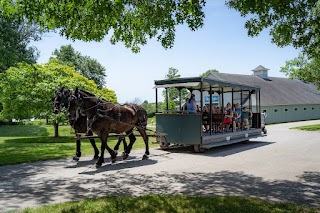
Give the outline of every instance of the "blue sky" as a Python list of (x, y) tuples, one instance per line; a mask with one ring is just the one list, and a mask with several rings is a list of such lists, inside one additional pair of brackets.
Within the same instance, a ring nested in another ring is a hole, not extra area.
[(193, 77), (198, 76), (209, 69), (216, 69), (222, 73), (229, 73), (251, 75), (253, 69), (260, 65), (270, 69), (269, 76), (278, 77), (285, 77), (285, 74), (279, 72), (280, 68), (285, 65), (285, 61), (292, 59), (298, 55), (299, 51), (291, 47), (280, 48), (271, 43), (271, 38), (267, 30), (264, 31), (257, 37), (252, 38), (247, 36), (247, 32), (244, 26), (246, 19), (240, 16), (238, 12), (227, 8), (224, 4), (224, 0), (208, 0), (205, 9), (206, 17), (204, 23), (204, 27), (194, 32), (185, 26), (178, 26), (176, 30), (176, 36), (173, 48), (165, 50), (155, 39), (149, 41), (146, 45), (141, 47), (140, 53), (132, 53), (130, 49), (126, 49), (121, 42), (114, 45), (111, 45), (107, 37), (102, 43), (92, 42), (87, 43), (79, 41), (73, 42), (53, 33), (45, 35), (41, 41), (32, 43), (40, 52), (40, 57), (37, 63), (46, 63), (54, 50), (59, 48), (63, 45), (70, 44), (83, 55), (87, 55), (98, 60), (106, 69), (107, 79), (106, 77), (107, 88), (114, 90), (120, 103), (129, 102), (137, 98), (143, 101), (155, 102), (154, 80), (163, 80), (170, 67), (178, 69), (181, 77)]

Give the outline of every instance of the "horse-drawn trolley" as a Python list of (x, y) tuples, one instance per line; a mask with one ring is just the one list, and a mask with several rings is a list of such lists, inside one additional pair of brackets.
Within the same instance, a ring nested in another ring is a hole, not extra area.
[[(264, 116), (262, 116), (260, 104), (260, 87), (244, 85), (200, 77), (193, 78), (181, 78), (166, 80), (159, 80), (155, 81), (156, 98), (156, 134), (161, 136), (156, 138), (162, 149), (166, 149), (173, 145), (193, 145), (195, 152), (202, 152), (206, 149), (235, 143), (245, 141), (265, 135), (266, 131), (264, 124)], [(174, 87), (179, 92), (178, 106), (176, 109), (169, 109), (168, 94)], [(197, 111), (191, 112), (186, 106), (190, 100), (182, 100), (182, 95), (187, 90), (188, 92), (187, 98), (191, 98), (195, 96), (195, 100)], [(158, 96), (158, 88), (163, 88), (166, 92), (165, 104), (166, 104), (165, 110), (159, 109)]]

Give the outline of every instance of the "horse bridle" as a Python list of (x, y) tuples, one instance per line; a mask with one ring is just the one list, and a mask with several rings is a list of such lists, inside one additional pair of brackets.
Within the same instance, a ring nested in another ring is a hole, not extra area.
[[(66, 107), (66, 100), (67, 102), (66, 94), (63, 92), (60, 92), (56, 93), (56, 95), (58, 97), (55, 97), (54, 100), (54, 104), (56, 107), (56, 103), (59, 103), (59, 106), (58, 111), (61, 112), (62, 108), (65, 107)], [(57, 98), (62, 98), (61, 99), (60, 101), (57, 101)]]

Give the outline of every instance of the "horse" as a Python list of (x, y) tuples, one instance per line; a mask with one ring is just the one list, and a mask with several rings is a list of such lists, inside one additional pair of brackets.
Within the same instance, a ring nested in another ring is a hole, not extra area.
[(142, 159), (148, 159), (149, 152), (148, 135), (146, 134), (147, 118), (147, 113), (145, 109), (138, 105), (133, 104), (123, 105), (114, 104), (97, 98), (96, 96), (86, 91), (76, 88), (74, 93), (77, 99), (77, 104), (79, 108), (80, 114), (85, 115), (88, 119), (88, 131), (92, 131), (96, 133), (99, 137), (101, 141), (101, 154), (96, 164), (97, 168), (101, 167), (104, 162), (104, 150), (107, 149), (111, 157), (112, 164), (116, 161), (116, 155), (114, 151), (108, 146), (107, 141), (110, 133), (117, 133), (117, 134), (125, 132), (131, 141), (123, 153), (122, 158), (123, 156), (124, 161), (129, 155), (136, 138), (133, 132), (134, 127), (138, 130), (144, 141), (146, 149)]
[[(85, 133), (85, 131), (88, 136), (93, 136), (93, 135), (92, 131), (87, 131), (87, 117), (79, 114), (76, 109), (75, 100), (73, 93), (71, 90), (66, 89), (62, 88), (56, 90), (53, 98), (54, 108), (53, 113), (57, 114), (61, 112), (63, 108), (67, 108), (67, 114), (70, 126), (75, 130), (76, 140), (76, 153), (74, 157), (72, 159), (78, 162), (81, 156), (81, 147), (80, 134), (78, 133)], [(99, 151), (93, 138), (90, 138), (89, 140), (94, 150), (94, 155), (93, 159), (96, 160), (99, 158)], [(127, 146), (127, 145), (124, 137), (119, 137), (118, 143), (116, 145), (114, 149), (116, 150), (116, 155), (120, 145), (121, 141), (123, 141), (124, 147), (125, 150)]]

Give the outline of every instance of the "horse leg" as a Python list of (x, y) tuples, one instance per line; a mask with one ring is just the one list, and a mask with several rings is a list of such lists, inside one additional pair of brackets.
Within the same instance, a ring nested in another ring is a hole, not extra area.
[(122, 149), (126, 150), (128, 145), (127, 145), (125, 137), (123, 137), (123, 146), (124, 148)]
[(149, 151), (149, 144), (148, 139), (149, 139), (147, 134), (145, 130), (146, 129), (139, 128), (138, 130), (140, 134), (143, 138), (145, 145), (146, 150), (144, 155), (143, 156), (142, 160), (148, 159), (148, 155), (150, 154)]
[(119, 147), (121, 143), (121, 141), (124, 141), (125, 144), (125, 136), (119, 136), (118, 139), (118, 141), (114, 148), (114, 151), (117, 156), (119, 148)]
[(127, 159), (131, 151), (133, 145), (136, 140), (136, 138), (133, 133), (133, 131), (132, 133), (133, 129), (130, 130), (125, 133), (128, 135), (130, 142), (128, 146), (126, 146), (126, 148), (122, 155), (123, 159), (123, 160)]
[(95, 152), (94, 157), (93, 159), (96, 160), (99, 158), (99, 151), (97, 147), (94, 139), (90, 139), (90, 142), (94, 150), (94, 154)]
[(106, 144), (109, 133), (101, 133), (100, 132), (99, 137), (101, 141), (101, 154), (97, 162), (96, 163), (96, 168), (100, 168), (102, 164), (103, 162), (104, 164), (104, 151), (106, 148)]
[[(94, 154), (95, 152), (93, 160), (97, 160), (99, 157), (99, 151), (97, 147), (94, 139), (93, 138), (89, 139), (89, 140), (94, 150)], [(93, 136), (93, 132), (91, 131), (89, 131), (88, 134), (88, 136)]]
[(75, 136), (77, 137), (76, 144), (76, 154), (73, 158), (74, 161), (79, 161), (79, 160), (81, 156), (81, 144), (80, 139), (78, 135)]

